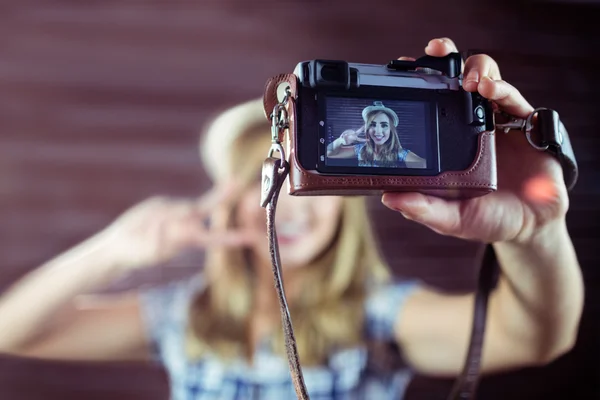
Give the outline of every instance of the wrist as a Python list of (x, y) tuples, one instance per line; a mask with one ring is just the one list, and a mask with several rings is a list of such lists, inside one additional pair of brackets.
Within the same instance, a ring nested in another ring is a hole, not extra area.
[(40, 269), (50, 275), (55, 277), (66, 276), (71, 283), (80, 291), (93, 290), (98, 287), (107, 284), (124, 273), (126, 269), (125, 265), (117, 258), (107, 243), (107, 237), (102, 233), (95, 235), (44, 264)]
[(570, 235), (569, 237), (565, 216), (551, 221), (542, 226), (538, 227), (526, 236), (498, 243), (498, 245), (523, 250), (531, 251), (547, 249), (565, 242), (570, 242)]
[(113, 275), (122, 273), (134, 267), (134, 263), (127, 255), (128, 251), (124, 247), (120, 240), (112, 230), (108, 229), (100, 232), (88, 239), (72, 250), (69, 255), (69, 261), (92, 267), (96, 271), (101, 274)]

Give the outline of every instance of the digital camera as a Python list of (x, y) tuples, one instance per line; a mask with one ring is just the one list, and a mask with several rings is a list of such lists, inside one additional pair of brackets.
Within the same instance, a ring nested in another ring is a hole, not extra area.
[(286, 101), (289, 131), (285, 142), (290, 166), (289, 193), (293, 195), (355, 195), (378, 194), (385, 191), (415, 191), (446, 197), (476, 197), (497, 189), (494, 131), (494, 116), (491, 103), (478, 94), (465, 91), (462, 87), (461, 58), (457, 52), (444, 57), (425, 56), (415, 61), (395, 60), (386, 65), (359, 64), (332, 60), (313, 60), (299, 63), (292, 74), (281, 75), (271, 78), (267, 83), (264, 99), (266, 115), (270, 117), (276, 104), (282, 102), (286, 89), (289, 95)]

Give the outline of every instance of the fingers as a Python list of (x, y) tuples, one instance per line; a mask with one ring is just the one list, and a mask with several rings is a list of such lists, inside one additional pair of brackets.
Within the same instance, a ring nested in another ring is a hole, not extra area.
[[(476, 91), (476, 86), (472, 85), (479, 82), (481, 77), (487, 76), (495, 80), (502, 79), (498, 65), (489, 55), (479, 54), (468, 58), (464, 64), (464, 75), (465, 77), (463, 85), (467, 91)], [(438, 57), (443, 57), (453, 52), (459, 52), (456, 45), (450, 38), (437, 38), (430, 41), (425, 49), (427, 55)]]
[(358, 142), (364, 142), (367, 140), (358, 136), (358, 134), (364, 132), (364, 127), (362, 131), (360, 129), (356, 131), (352, 130), (348, 130), (343, 132), (340, 136), (344, 143), (344, 145), (349, 145)]
[(171, 224), (166, 239), (171, 240), (174, 245), (175, 249), (196, 248), (219, 247), (223, 246), (228, 247), (236, 247), (245, 246), (251, 244), (257, 236), (255, 232), (248, 232), (241, 230), (230, 229), (223, 231), (208, 230), (198, 223), (193, 218), (189, 220)]
[[(458, 49), (456, 45), (451, 39), (447, 38), (437, 38), (429, 41), (428, 45), (425, 48), (425, 53), (430, 56), (439, 57), (443, 57), (449, 54), (454, 52), (458, 52)], [(398, 60), (411, 61), (415, 61), (416, 59), (412, 57), (403, 56), (398, 58)]]
[(195, 203), (195, 208), (201, 215), (205, 215), (212, 211), (215, 206), (231, 199), (238, 189), (238, 185), (234, 182), (229, 182), (214, 187), (198, 199)]
[(382, 203), (387, 207), (393, 210), (401, 212), (405, 218), (418, 222), (428, 227), (438, 233), (446, 235), (459, 235), (460, 231), (461, 223), (460, 202), (455, 202), (447, 201), (443, 199), (418, 193), (385, 193), (382, 199)]
[[(198, 212), (197, 204), (193, 202), (181, 202), (180, 204), (174, 205), (174, 209), (166, 222), (166, 240), (171, 240), (173, 244), (176, 248), (183, 248), (191, 246), (201, 248), (215, 246), (240, 246), (247, 245), (253, 242), (255, 237), (257, 237), (256, 232), (249, 232), (238, 229), (223, 229), (209, 228), (207, 222), (207, 214)], [(207, 206), (211, 202), (223, 195), (221, 190), (216, 190), (215, 193), (209, 193), (210, 199), (203, 198), (203, 207)]]
[(477, 91), (482, 78), (488, 77), (494, 80), (498, 80), (502, 79), (498, 65), (494, 59), (487, 55), (479, 54), (468, 58), (465, 63), (463, 87), (466, 91), (473, 92)]
[[(533, 111), (533, 107), (529, 104), (517, 89), (502, 79), (499, 66), (493, 58), (484, 54), (477, 54), (468, 58), (464, 64), (464, 74), (463, 87), (466, 91), (473, 92), (477, 91), (484, 97), (498, 104), (501, 109), (509, 114), (519, 117), (526, 117)], [(452, 52), (459, 52), (456, 45), (450, 38), (437, 38), (430, 41), (425, 49), (426, 54), (431, 56), (442, 57), (447, 55)]]
[(458, 52), (458, 49), (456, 45), (451, 39), (447, 38), (437, 38), (431, 40), (425, 48), (425, 54), (436, 57), (444, 57), (453, 52)]
[(196, 247), (217, 246), (239, 246), (251, 243), (256, 233), (242, 232), (242, 230), (218, 229), (210, 227), (209, 217), (214, 210), (225, 203), (233, 201), (240, 188), (234, 181), (215, 187), (196, 200), (170, 200), (169, 212), (166, 217), (167, 235), (176, 247), (192, 246)]
[[(440, 38), (432, 39), (428, 44), (425, 49), (425, 53), (430, 56), (439, 57), (444, 57), (451, 53), (455, 53), (459, 51), (455, 43), (451, 39), (443, 37), (445, 38)], [(461, 61), (461, 71), (463, 71), (465, 67), (465, 63)]]
[(348, 136), (346, 132), (345, 132), (340, 135), (340, 139), (342, 140), (343, 144), (344, 145), (348, 145), (348, 143), (349, 143), (347, 138)]
[(499, 107), (508, 114), (518, 117), (525, 118), (530, 115), (534, 108), (529, 103), (515, 87), (503, 80), (493, 80), (488, 77), (483, 77), (478, 85), (477, 89), (482, 96), (498, 104)]
[(356, 133), (354, 130), (350, 129), (346, 130), (340, 135), (340, 138), (346, 142), (348, 140), (346, 139), (352, 136), (352, 135), (356, 135)]

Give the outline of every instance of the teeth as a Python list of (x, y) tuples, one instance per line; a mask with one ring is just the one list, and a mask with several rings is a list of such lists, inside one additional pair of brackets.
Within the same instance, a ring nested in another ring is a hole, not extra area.
[(294, 235), (298, 235), (302, 233), (305, 229), (302, 227), (296, 225), (282, 224), (276, 227), (279, 233), (285, 235), (289, 236)]

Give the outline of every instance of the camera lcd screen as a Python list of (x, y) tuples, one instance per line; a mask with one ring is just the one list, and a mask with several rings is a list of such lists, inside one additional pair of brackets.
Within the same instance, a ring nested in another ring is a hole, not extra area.
[(328, 95), (321, 99), (321, 142), (323, 146), (320, 152), (320, 166), (329, 172), (368, 173), (393, 173), (405, 175), (426, 175), (438, 169), (439, 164), (437, 146), (437, 115), (435, 102), (419, 100), (403, 100), (379, 98), (362, 98)]

